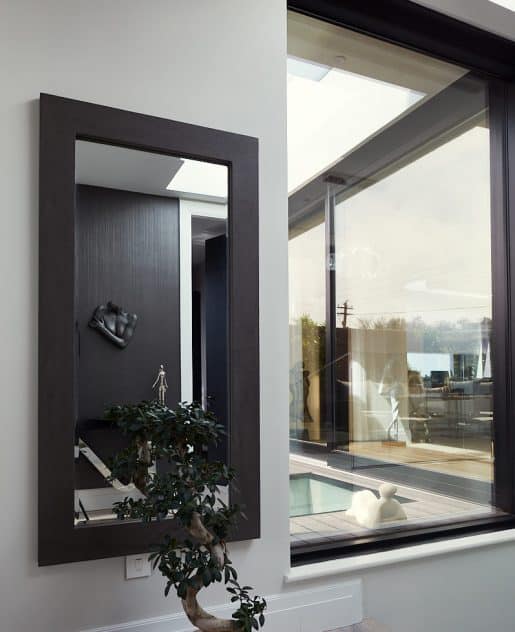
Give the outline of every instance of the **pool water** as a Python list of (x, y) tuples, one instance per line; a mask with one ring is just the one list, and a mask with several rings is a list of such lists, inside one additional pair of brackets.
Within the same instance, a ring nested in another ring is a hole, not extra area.
[[(333, 512), (346, 510), (350, 508), (353, 493), (367, 488), (309, 473), (307, 474), (295, 474), (290, 476), (290, 517)], [(400, 503), (412, 502), (406, 498), (395, 496)]]

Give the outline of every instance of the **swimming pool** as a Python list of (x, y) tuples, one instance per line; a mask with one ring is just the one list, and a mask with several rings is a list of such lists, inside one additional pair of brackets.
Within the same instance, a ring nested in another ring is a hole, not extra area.
[[(290, 476), (290, 517), (294, 517), (347, 510), (350, 508), (353, 493), (367, 488), (342, 481), (336, 480), (312, 473), (294, 474)], [(413, 502), (411, 500), (400, 496), (394, 496), (401, 503)], [(378, 495), (377, 491), (373, 492)]]

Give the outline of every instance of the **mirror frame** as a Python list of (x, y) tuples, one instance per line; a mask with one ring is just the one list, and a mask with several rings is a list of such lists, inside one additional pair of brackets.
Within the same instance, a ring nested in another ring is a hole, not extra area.
[(148, 524), (137, 522), (74, 526), (74, 422), (78, 406), (76, 319), (77, 288), (76, 281), (75, 141), (79, 139), (206, 161), (227, 166), (229, 174), (228, 217), (228, 341), (229, 462), (237, 471), (237, 482), (230, 490), (230, 500), (244, 507), (247, 520), (239, 519), (231, 541), (260, 538), (259, 258), (258, 177), (258, 142), (256, 138), (46, 94), (40, 94), (39, 289), (38, 499), (39, 544), (38, 558), (39, 566), (143, 553), (168, 532), (171, 536), (177, 528), (171, 520)]

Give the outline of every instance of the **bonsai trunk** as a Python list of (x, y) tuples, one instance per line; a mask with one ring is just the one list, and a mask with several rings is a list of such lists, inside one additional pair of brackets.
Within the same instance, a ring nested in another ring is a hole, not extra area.
[[(197, 595), (202, 586), (201, 578), (198, 578), (198, 588), (189, 587), (186, 596), (182, 601), (183, 608), (190, 622), (203, 632), (235, 632), (239, 629), (236, 621), (231, 619), (221, 619), (214, 616), (205, 611), (200, 605), (197, 600)], [(189, 529), (190, 534), (194, 537), (209, 550), (218, 567), (223, 570), (225, 557), (224, 554), (224, 548), (221, 543), (213, 544), (214, 537), (212, 535), (203, 524), (199, 514), (195, 512), (192, 517), (192, 519)]]
[(210, 614), (203, 609), (198, 602), (196, 597), (200, 589), (188, 588), (186, 598), (182, 600), (182, 604), (189, 621), (203, 632), (236, 632), (238, 629), (236, 621), (231, 619), (221, 619)]
[(136, 487), (143, 493), (145, 493), (148, 479), (148, 470), (151, 464), (150, 451), (148, 440), (144, 439), (138, 441), (138, 453), (139, 459), (145, 464), (139, 466), (135, 474), (133, 481)]

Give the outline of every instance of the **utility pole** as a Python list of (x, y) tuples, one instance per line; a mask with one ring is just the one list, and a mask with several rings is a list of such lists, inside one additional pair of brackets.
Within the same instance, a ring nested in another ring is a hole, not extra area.
[(345, 300), (343, 304), (344, 305), (338, 305), (337, 308), (337, 314), (343, 316), (342, 323), (343, 328), (347, 328), (347, 321), (351, 311), (355, 308), (349, 305), (349, 301)]

